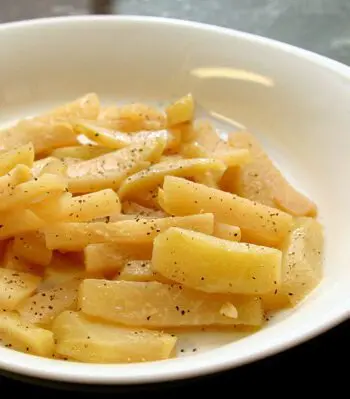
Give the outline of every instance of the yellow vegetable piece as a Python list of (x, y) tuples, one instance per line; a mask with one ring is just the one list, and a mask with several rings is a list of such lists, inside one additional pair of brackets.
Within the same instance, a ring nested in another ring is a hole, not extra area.
[(185, 158), (209, 158), (210, 156), (210, 151), (209, 151), (201, 145), (198, 143), (194, 141), (190, 142), (185, 142), (181, 147), (180, 151), (181, 155)]
[(60, 220), (60, 216), (65, 210), (68, 215), (67, 209), (65, 207), (72, 199), (72, 194), (68, 192), (61, 193), (56, 193), (49, 196), (39, 201), (34, 202), (29, 205), (29, 209), (33, 212), (40, 218), (46, 222), (54, 222)]
[(13, 312), (0, 312), (0, 338), (5, 344), (5, 346), (10, 347), (19, 351), (45, 357), (51, 357), (54, 352), (54, 342), (53, 333), (45, 329), (28, 324), (22, 321), (17, 313)]
[(4, 268), (0, 268), (0, 309), (7, 310), (12, 310), (23, 300), (28, 297), (36, 290), (40, 283), (41, 278), (28, 273), (24, 273)]
[(151, 265), (151, 261), (145, 260), (133, 260), (126, 263), (125, 264), (121, 271), (116, 274), (115, 279), (128, 281), (143, 282), (157, 281), (167, 283), (171, 283), (171, 281), (165, 278), (161, 275), (153, 271)]
[(158, 194), (158, 188), (157, 186), (153, 188), (145, 191), (141, 191), (138, 193), (134, 193), (133, 197), (133, 201), (134, 201), (142, 206), (147, 208), (152, 209), (159, 211), (161, 210), (159, 206), (157, 198)]
[(16, 207), (29, 205), (32, 202), (41, 200), (46, 197), (55, 194), (60, 193), (65, 191), (67, 187), (67, 181), (63, 177), (50, 174), (45, 174), (36, 179), (19, 184), (8, 193), (0, 194), (0, 212)]
[[(90, 279), (84, 281), (80, 288), (80, 306), (83, 312), (88, 315), (98, 317), (104, 320), (131, 326), (155, 327), (164, 328), (185, 326), (232, 325), (242, 324), (256, 326), (261, 326), (263, 317), (261, 302), (257, 297), (248, 296), (222, 295), (208, 294), (181, 287), (175, 284), (171, 285), (154, 282), (113, 281)], [(226, 317), (220, 313), (220, 309), (228, 302), (236, 307), (238, 314), (237, 318)]]
[(229, 141), (231, 145), (237, 148), (249, 149), (253, 157), (253, 161), (240, 168), (236, 176), (235, 186), (235, 192), (239, 195), (252, 200), (257, 201), (269, 206), (276, 207), (295, 216), (315, 216), (317, 213), (316, 205), (304, 195), (297, 191), (290, 185), (265, 152), (253, 135), (247, 132), (232, 133), (229, 137)]
[(59, 159), (55, 157), (49, 156), (35, 161), (32, 166), (31, 171), (34, 177), (38, 177), (42, 174), (46, 167), (50, 167), (49, 165), (53, 163), (55, 163), (57, 166), (57, 161), (59, 161)]
[(142, 216), (140, 217), (148, 217), (155, 218), (159, 217), (159, 218), (168, 216), (166, 213), (160, 210), (156, 210), (149, 208), (144, 207), (134, 202), (129, 201), (125, 201), (122, 203), (122, 207), (124, 214), (128, 215), (132, 215), (135, 218)]
[(250, 153), (248, 149), (240, 149), (229, 148), (225, 149), (214, 151), (213, 156), (214, 158), (219, 160), (223, 162), (226, 166), (230, 167), (235, 166), (239, 166), (244, 165), (250, 162), (251, 158), (251, 157)]
[(57, 285), (52, 288), (43, 290), (21, 302), (16, 309), (19, 313), (23, 321), (31, 324), (48, 325), (62, 312), (66, 310), (76, 310), (78, 291), (80, 280), (76, 279), (72, 279)]
[(313, 218), (305, 217), (297, 218), (293, 229), (285, 241), (282, 248), (283, 252), (282, 275), (282, 284), (269, 294), (262, 296), (264, 308), (268, 310), (272, 310), (288, 306), (295, 306), (307, 296), (321, 281), (323, 274), (322, 268), (324, 247), (323, 228), (321, 224)]
[(96, 93), (90, 93), (78, 98), (73, 101), (53, 109), (41, 115), (37, 118), (42, 121), (46, 121), (50, 120), (54, 118), (61, 120), (75, 120), (75, 118), (88, 119), (95, 119), (98, 117), (100, 110), (100, 102), (98, 97)]
[(231, 241), (235, 241), (239, 242), (241, 239), (241, 232), (239, 227), (230, 225), (223, 223), (216, 223), (215, 222), (213, 235), (218, 238), (219, 238)]
[(2, 263), (5, 255), (8, 243), (7, 241), (0, 241), (0, 263)]
[[(121, 205), (117, 194), (112, 189), (105, 189), (92, 193), (73, 197), (67, 193), (59, 197), (54, 198), (50, 204), (46, 202), (46, 207), (42, 209), (42, 205), (38, 204), (37, 208), (39, 208), (37, 213), (46, 220), (66, 222), (82, 222), (91, 221), (98, 218), (102, 218), (111, 215), (116, 215), (120, 213)], [(55, 208), (55, 213), (53, 214), (49, 212), (49, 207)]]
[(105, 243), (116, 243), (120, 244), (133, 243), (151, 243), (156, 236), (170, 227), (175, 226), (206, 233), (212, 234), (214, 226), (214, 219), (212, 214), (201, 214), (182, 217), (173, 217), (157, 219), (143, 219), (127, 220), (111, 223), (104, 223), (100, 222), (92, 223), (59, 223), (48, 226), (43, 229), (46, 240), (46, 244), (49, 249), (57, 249), (71, 251), (76, 251), (84, 249), (88, 244)]
[(10, 150), (0, 154), (0, 176), (4, 175), (12, 170), (17, 164), (25, 165), (29, 167), (33, 165), (35, 153), (34, 155), (34, 148), (31, 142), (27, 144), (22, 145)]
[(165, 113), (152, 106), (144, 104), (133, 103), (119, 106), (109, 106), (100, 113), (98, 120), (104, 123), (109, 128), (126, 132), (138, 132), (143, 130), (152, 131), (164, 129), (166, 124)]
[(39, 287), (40, 291), (50, 289), (66, 283), (67, 282), (73, 280), (81, 279), (85, 276), (85, 272), (84, 267), (82, 263), (78, 262), (72, 257), (72, 253), (64, 254), (58, 252), (54, 252), (51, 263), (45, 268), (45, 272), (43, 280)]
[(181, 148), (180, 153), (186, 158), (211, 158), (216, 159), (222, 161), (225, 165), (229, 167), (243, 165), (251, 161), (251, 157), (250, 153), (248, 149), (240, 149), (232, 148), (228, 147), (217, 150), (211, 151), (208, 150), (197, 142), (192, 142), (188, 143), (184, 143)]
[(3, 243), (3, 252), (2, 267), (14, 271), (28, 273), (40, 276), (43, 274), (41, 267), (32, 263), (17, 255), (14, 251), (14, 239), (6, 241), (0, 241), (0, 247)]
[(67, 166), (62, 160), (54, 158), (55, 159), (50, 159), (50, 160), (47, 164), (43, 165), (43, 166), (39, 175), (40, 176), (45, 174), (49, 174), (61, 176), (65, 176), (67, 168)]
[(34, 213), (28, 209), (19, 209), (10, 213), (5, 211), (0, 213), (0, 239), (4, 239), (12, 237), (16, 235), (33, 231), (40, 229), (45, 225), (45, 221), (40, 218)]
[(113, 149), (105, 147), (96, 145), (82, 145), (80, 146), (76, 146), (64, 147), (56, 149), (52, 151), (51, 156), (61, 159), (68, 158), (74, 158), (84, 160), (89, 160), (108, 153)]
[(223, 173), (225, 166), (222, 162), (208, 158), (199, 158), (195, 159), (189, 159), (163, 162), (153, 165), (148, 168), (128, 177), (122, 184), (119, 189), (118, 193), (121, 198), (132, 197), (134, 193), (149, 190), (162, 184), (164, 177), (170, 175), (177, 176), (188, 177), (203, 173), (207, 171), (216, 171), (219, 173)]
[(39, 154), (47, 152), (53, 149), (65, 146), (74, 145), (77, 143), (77, 139), (69, 120), (76, 118), (95, 119), (99, 112), (99, 100), (95, 93), (91, 93), (73, 102), (52, 110), (44, 114), (31, 119), (21, 120), (14, 127), (0, 131), (0, 151), (5, 150), (9, 150), (17, 146), (32, 143), (35, 149), (35, 153)]
[(198, 120), (194, 125), (195, 135), (195, 139), (198, 144), (203, 148), (210, 153), (214, 152), (218, 147), (222, 141), (217, 133), (215, 128), (211, 122), (207, 120)]
[(91, 140), (99, 144), (108, 148), (115, 149), (120, 149), (125, 147), (131, 144), (132, 140), (131, 136), (129, 134), (122, 132), (106, 128), (107, 127), (99, 126), (97, 123), (81, 121), (74, 126), (76, 132), (84, 135)]
[(193, 180), (197, 183), (203, 184), (203, 185), (214, 188), (219, 189), (218, 182), (220, 181), (222, 174), (218, 174), (218, 173), (215, 174), (209, 171), (204, 173), (205, 174), (194, 176)]
[(234, 242), (213, 237), (200, 233), (178, 228), (170, 228), (155, 238), (152, 256), (152, 270), (172, 280), (194, 289), (215, 293), (229, 293), (255, 295), (267, 293), (274, 289), (280, 282), (281, 276), (281, 265), (282, 253), (277, 249), (259, 246), (252, 244)]
[(45, 238), (43, 234), (37, 231), (23, 234), (17, 235), (14, 240), (13, 250), (14, 254), (28, 262), (38, 265), (42, 266), (46, 266), (51, 263), (52, 257), (52, 251), (46, 247)]
[(129, 261), (135, 259), (151, 259), (152, 251), (152, 246), (150, 243), (142, 244), (105, 244), (89, 244), (84, 250), (86, 272), (90, 275), (112, 275), (119, 270)]
[(210, 212), (214, 214), (216, 221), (234, 225), (240, 227), (243, 241), (248, 241), (258, 244), (272, 246), (278, 246), (287, 235), (292, 225), (292, 217), (281, 211), (220, 190), (215, 189), (180, 178), (171, 176), (167, 176), (164, 180), (163, 191), (164, 189), (163, 197), (160, 201), (162, 207), (167, 213), (175, 215), (184, 215), (195, 214), (201, 212)]
[(7, 197), (13, 195), (13, 191), (15, 187), (19, 184), (26, 182), (32, 178), (32, 175), (30, 170), (27, 166), (23, 165), (17, 165), (9, 172), (5, 175), (0, 177), (0, 199), (2, 196)]
[(180, 137), (183, 144), (186, 143), (190, 143), (195, 141), (197, 137), (197, 132), (194, 127), (194, 125), (191, 120), (190, 122), (186, 122), (175, 126), (171, 128), (172, 131), (177, 133)]
[(145, 141), (146, 140), (160, 138), (165, 140), (165, 148), (171, 150), (177, 147), (180, 143), (181, 137), (170, 130), (142, 131), (133, 134), (129, 134), (121, 131), (109, 129), (96, 123), (81, 121), (75, 125), (75, 130), (79, 133), (84, 135), (91, 140), (105, 147), (100, 148), (120, 149), (130, 145)]
[(171, 127), (182, 123), (187, 122), (192, 120), (194, 116), (194, 102), (193, 98), (191, 94), (187, 94), (187, 95), (174, 102), (173, 104), (169, 105), (166, 109), (167, 120), (167, 124)]
[(80, 313), (66, 311), (59, 315), (55, 321), (53, 326), (53, 330), (58, 342), (56, 348), (57, 354), (76, 360), (89, 363), (128, 363), (161, 360), (169, 358), (173, 355), (174, 350), (177, 339), (172, 335), (155, 331), (135, 329), (130, 329), (101, 322), (89, 319)]
[(58, 121), (54, 120), (50, 121), (43, 121), (36, 119), (28, 119), (19, 122), (13, 127), (0, 131), (0, 151), (5, 150), (10, 150), (19, 145), (25, 145), (32, 142), (36, 154), (41, 154), (62, 146), (75, 145), (77, 142), (76, 135), (73, 130), (71, 124), (63, 121)]
[(68, 165), (67, 173), (69, 180), (69, 190), (73, 193), (83, 193), (96, 191), (107, 188), (117, 189), (125, 178), (134, 173), (148, 166), (150, 162), (154, 162), (158, 160), (164, 149), (165, 143), (163, 139), (159, 138), (144, 141), (117, 151), (113, 152), (88, 160)]

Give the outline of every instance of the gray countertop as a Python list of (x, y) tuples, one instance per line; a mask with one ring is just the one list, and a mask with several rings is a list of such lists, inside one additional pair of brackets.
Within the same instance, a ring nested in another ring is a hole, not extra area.
[(295, 45), (324, 55), (350, 65), (350, 0), (0, 0), (0, 22), (52, 16), (112, 13), (116, 14), (149, 15), (178, 18), (203, 22), (228, 27), (269, 37)]

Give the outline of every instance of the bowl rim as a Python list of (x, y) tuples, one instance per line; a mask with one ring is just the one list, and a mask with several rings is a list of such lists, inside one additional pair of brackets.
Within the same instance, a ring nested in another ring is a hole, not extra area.
[[(186, 358), (178, 359), (169, 365), (164, 361), (131, 365), (101, 365), (74, 363), (48, 359), (21, 353), (5, 348), (0, 348), (0, 368), (8, 372), (48, 380), (84, 384), (94, 384), (117, 385), (155, 383), (196, 377), (238, 367), (273, 355), (302, 343), (330, 329), (339, 324), (350, 316), (350, 301), (344, 301), (343, 306), (338, 306), (325, 316), (319, 318), (311, 325), (307, 324), (297, 333), (292, 331), (287, 341), (282, 337), (261, 350), (249, 351), (236, 358), (231, 356), (222, 348), (215, 349), (209, 352), (201, 353)], [(0, 35), (5, 31), (41, 26), (102, 22), (106, 21), (130, 23), (146, 23), (184, 27), (218, 33), (222, 35), (231, 36), (245, 41), (257, 43), (306, 60), (318, 66), (327, 69), (344, 78), (350, 82), (350, 67), (327, 57), (277, 40), (233, 29), (210, 24), (179, 19), (161, 17), (128, 15), (80, 15), (76, 16), (68, 16), (30, 19), (0, 24)]]

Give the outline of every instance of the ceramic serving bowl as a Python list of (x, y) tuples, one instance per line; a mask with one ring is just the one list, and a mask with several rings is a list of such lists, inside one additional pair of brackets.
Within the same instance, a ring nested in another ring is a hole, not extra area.
[(39, 113), (89, 92), (97, 92), (105, 102), (134, 100), (149, 102), (166, 102), (189, 92), (193, 93), (200, 111), (213, 118), (222, 130), (232, 130), (243, 127), (255, 133), (263, 143), (271, 156), (294, 185), (313, 199), (319, 207), (319, 217), (325, 228), (326, 244), (323, 281), (297, 308), (277, 314), (261, 331), (238, 340), (226, 334), (191, 334), (182, 338), (183, 348), (195, 346), (199, 349), (194, 353), (185, 352), (175, 359), (150, 363), (119, 365), (93, 365), (51, 360), (20, 353), (6, 348), (0, 348), (0, 369), (25, 376), (58, 381), (101, 384), (133, 384), (173, 380), (202, 375), (235, 367), (276, 353), (321, 333), (348, 317), (350, 306), (350, 190), (347, 179), (350, 175), (350, 68), (318, 55), (268, 39), (227, 29), (185, 21), (143, 17), (74, 17), (37, 20), (0, 25), (0, 124), (5, 126), (20, 118)]

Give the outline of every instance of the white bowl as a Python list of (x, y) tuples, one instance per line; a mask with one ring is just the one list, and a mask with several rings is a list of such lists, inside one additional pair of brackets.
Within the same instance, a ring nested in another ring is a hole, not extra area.
[(325, 225), (326, 249), (323, 282), (298, 307), (275, 317), (259, 332), (230, 344), (227, 335), (191, 335), (182, 343), (190, 347), (193, 343), (201, 349), (194, 354), (160, 362), (125, 365), (90, 365), (45, 359), (0, 348), (0, 369), (24, 375), (59, 381), (105, 384), (135, 384), (179, 379), (206, 374), (234, 367), (268, 356), (304, 341), (330, 328), (349, 316), (350, 302), (350, 188), (347, 180), (350, 175), (350, 68), (315, 54), (267, 39), (226, 29), (190, 22), (144, 17), (115, 17), (76, 17), (38, 20), (0, 25), (0, 123), (5, 125), (75, 98), (87, 92), (96, 91), (105, 101), (135, 99), (142, 101), (165, 101), (192, 91), (201, 109), (222, 122), (220, 126), (229, 129), (242, 125), (258, 135), (272, 156), (293, 183), (316, 201), (320, 210), (320, 220)]

